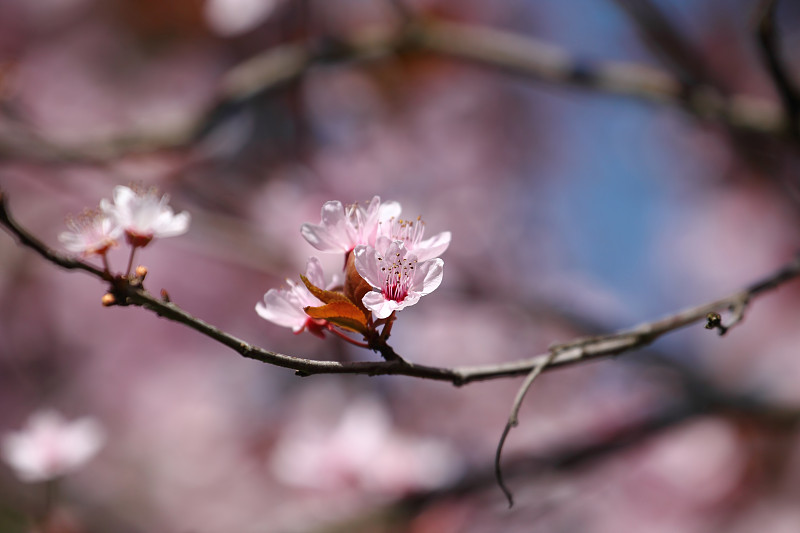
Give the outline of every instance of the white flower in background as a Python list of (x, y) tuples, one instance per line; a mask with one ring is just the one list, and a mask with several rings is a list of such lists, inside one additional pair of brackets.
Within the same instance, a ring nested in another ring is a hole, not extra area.
[(62, 233), (57, 237), (67, 250), (85, 255), (104, 255), (112, 247), (117, 245), (117, 240), (122, 234), (122, 229), (113, 218), (102, 212), (86, 210), (76, 218), (69, 218), (66, 223), (69, 230)]
[(421, 297), (434, 291), (441, 283), (443, 272), (443, 260), (439, 258), (419, 261), (415, 254), (409, 253), (402, 241), (393, 241), (380, 250), (369, 246), (358, 245), (355, 249), (355, 267), (358, 273), (373, 289), (363, 296), (362, 303), (378, 319), (386, 318), (393, 312), (415, 304)]
[(205, 6), (205, 17), (211, 29), (219, 35), (229, 37), (238, 35), (254, 29), (271, 15), (278, 3), (278, 0), (207, 0)]
[[(406, 220), (393, 216), (386, 220), (380, 220), (379, 225), (378, 240), (397, 241), (402, 241), (408, 251), (415, 254), (418, 261), (423, 261), (437, 257), (446, 251), (451, 241), (451, 234), (448, 230), (427, 239), (423, 240), (425, 224), (420, 216), (415, 220)], [(385, 243), (377, 247), (386, 247), (389, 243)]]
[[(307, 328), (309, 332), (321, 337), (327, 321), (319, 319), (313, 319), (305, 313), (304, 308), (310, 306), (314, 307), (323, 305), (322, 301), (313, 296), (304, 284), (287, 279), (288, 289), (270, 289), (264, 296), (263, 302), (258, 302), (255, 309), (259, 316), (278, 325), (291, 328), (296, 335)], [(308, 259), (305, 277), (316, 287), (326, 287), (322, 267), (319, 261), (315, 256)], [(334, 286), (340, 282), (335, 278), (327, 288)]]
[(339, 492), (354, 489), (373, 494), (392, 496), (416, 490), (431, 490), (454, 481), (460, 472), (461, 462), (453, 449), (441, 441), (414, 437), (400, 433), (393, 428), (389, 414), (376, 398), (362, 398), (353, 402), (335, 426), (325, 429), (323, 424), (303, 418), (288, 427), (274, 449), (270, 462), (271, 469), (279, 480), (289, 486)]
[(388, 202), (381, 205), (380, 196), (375, 196), (365, 207), (357, 203), (345, 207), (340, 201), (329, 201), (324, 204), (321, 211), (321, 221), (319, 225), (304, 223), (301, 228), (301, 233), (306, 240), (317, 249), (324, 252), (350, 252), (358, 245), (374, 245), (377, 234), (379, 222), (399, 215), (401, 207), (397, 202)]
[(124, 230), (127, 240), (134, 247), (144, 247), (154, 238), (177, 236), (186, 232), (190, 222), (190, 214), (185, 211), (176, 215), (167, 204), (169, 199), (167, 195), (159, 197), (154, 189), (144, 190), (138, 190), (124, 186), (116, 186), (113, 193), (113, 204), (105, 199), (100, 202), (101, 209), (115, 220)]
[(97, 421), (87, 417), (71, 422), (66, 421), (58, 412), (51, 410), (43, 410), (33, 414), (21, 431), (8, 433), (2, 440), (1, 448), (3, 459), (13, 468), (20, 479), (27, 482), (47, 481), (71, 472), (79, 468), (96, 454), (102, 446), (105, 439), (104, 431)]

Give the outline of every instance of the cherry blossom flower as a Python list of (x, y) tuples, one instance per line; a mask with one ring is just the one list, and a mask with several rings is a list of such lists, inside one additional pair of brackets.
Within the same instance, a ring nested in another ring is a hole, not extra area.
[(324, 424), (302, 418), (287, 428), (278, 442), (270, 461), (271, 470), (281, 482), (294, 487), (340, 492), (354, 489), (383, 496), (397, 495), (420, 489), (434, 489), (453, 481), (461, 471), (461, 461), (453, 449), (441, 441), (402, 434), (392, 427), (390, 416), (375, 398), (357, 398), (344, 413), (338, 423), (331, 427), (323, 428)]
[(123, 186), (116, 186), (113, 193), (113, 204), (105, 199), (101, 201), (101, 209), (115, 220), (123, 228), (128, 242), (135, 247), (144, 247), (154, 238), (177, 236), (186, 232), (190, 222), (190, 214), (185, 211), (176, 215), (167, 204), (169, 197), (166, 195), (159, 197), (153, 188), (145, 191)]
[(345, 206), (340, 201), (329, 201), (324, 204), (321, 211), (321, 221), (319, 225), (304, 223), (301, 228), (301, 233), (306, 240), (317, 249), (324, 252), (340, 252), (349, 253), (358, 245), (375, 245), (379, 221), (399, 215), (401, 209), (398, 202), (388, 202), (381, 205), (380, 196), (375, 196), (365, 207), (357, 203)]
[[(385, 239), (389, 241), (403, 241), (408, 251), (416, 255), (418, 261), (423, 261), (440, 256), (449, 246), (451, 239), (451, 233), (446, 231), (424, 240), (425, 223), (420, 216), (415, 220), (405, 220), (392, 215), (389, 219), (379, 221), (379, 230), (377, 239), (381, 240)], [(388, 246), (387, 242), (381, 246)]]
[(3, 438), (0, 450), (4, 459), (16, 472), (19, 478), (26, 482), (47, 481), (76, 470), (93, 457), (100, 449), (105, 439), (104, 431), (96, 420), (86, 417), (70, 422), (66, 421), (58, 412), (51, 410), (43, 410), (33, 414), (22, 431), (10, 433)]
[(64, 245), (67, 250), (85, 255), (103, 255), (113, 246), (117, 246), (117, 239), (122, 235), (122, 229), (113, 218), (109, 217), (105, 212), (86, 210), (76, 218), (68, 218), (67, 223), (68, 231), (62, 232), (58, 237), (59, 241)]
[(355, 248), (355, 266), (358, 273), (373, 289), (363, 296), (362, 303), (378, 319), (386, 318), (393, 312), (415, 304), (421, 297), (434, 291), (441, 283), (443, 272), (443, 260), (438, 258), (419, 261), (416, 255), (409, 252), (403, 241), (394, 241), (379, 250), (369, 246), (360, 245)]
[[(319, 299), (312, 295), (304, 284), (287, 279), (288, 289), (270, 289), (264, 296), (263, 302), (258, 302), (255, 308), (259, 316), (278, 325), (291, 328), (295, 334), (299, 334), (305, 329), (322, 338), (327, 321), (319, 319), (313, 319), (305, 313), (304, 308), (310, 306), (314, 307), (324, 305)], [(324, 275), (321, 264), (316, 257), (310, 257), (307, 264), (306, 277), (315, 287), (325, 287)], [(337, 284), (339, 279), (334, 278), (328, 288)]]

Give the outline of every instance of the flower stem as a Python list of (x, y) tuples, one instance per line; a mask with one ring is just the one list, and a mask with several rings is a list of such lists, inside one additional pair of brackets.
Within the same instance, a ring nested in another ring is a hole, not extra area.
[(355, 340), (344, 334), (340, 331), (336, 329), (330, 324), (328, 324), (328, 328), (330, 332), (353, 345), (364, 348), (371, 348), (368, 344), (361, 342)]
[(104, 272), (110, 276), (111, 276), (110, 268), (107, 256), (107, 252), (103, 252), (101, 256), (102, 257), (102, 261), (104, 268)]
[(130, 275), (130, 274), (132, 267), (137, 246), (132, 246), (131, 252), (128, 263), (125, 276), (127, 279)]

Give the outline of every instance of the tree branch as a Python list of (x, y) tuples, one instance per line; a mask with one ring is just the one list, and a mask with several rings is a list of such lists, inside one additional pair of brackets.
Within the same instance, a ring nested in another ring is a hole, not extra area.
[(400, 30), (381, 26), (369, 27), (339, 40), (330, 39), (316, 43), (291, 43), (278, 46), (255, 56), (232, 68), (221, 80), (215, 102), (197, 116), (191, 116), (170, 128), (152, 132), (140, 132), (82, 146), (61, 146), (47, 141), (21, 124), (5, 132), (0, 131), (0, 155), (12, 158), (26, 158), (47, 162), (82, 161), (103, 163), (126, 154), (181, 148), (190, 145), (247, 102), (295, 81), (315, 65), (361, 63), (379, 60), (406, 52), (428, 53), (498, 69), (544, 83), (584, 88), (594, 91), (682, 109), (700, 120), (720, 123), (733, 130), (777, 136), (784, 135), (787, 119), (781, 108), (770, 102), (743, 95), (724, 96), (706, 86), (689, 87), (667, 71), (640, 64), (621, 62), (587, 62), (573, 56), (566, 50), (513, 32), (444, 21), (418, 21), (404, 25)]
[(122, 277), (113, 277), (88, 263), (59, 254), (34, 237), (14, 219), (8, 209), (6, 195), (0, 190), (0, 225), (24, 246), (32, 249), (48, 261), (63, 268), (84, 271), (109, 284), (109, 291), (117, 305), (133, 305), (145, 308), (166, 319), (183, 324), (230, 348), (244, 357), (293, 370), (299, 375), (332, 374), (398, 375), (449, 382), (458, 386), (473, 382), (524, 375), (541, 366), (543, 371), (630, 351), (646, 346), (664, 334), (704, 320), (708, 313), (732, 309), (737, 310), (736, 323), (740, 320), (745, 308), (752, 299), (776, 288), (800, 275), (800, 255), (778, 270), (744, 289), (721, 299), (684, 310), (664, 318), (612, 334), (580, 338), (563, 344), (553, 345), (547, 353), (530, 358), (501, 364), (448, 368), (414, 364), (403, 359), (369, 362), (344, 362), (311, 360), (278, 353), (254, 346), (193, 316), (165, 298), (156, 298), (143, 288), (139, 282)]
[(754, 23), (760, 50), (764, 61), (781, 99), (789, 131), (795, 137), (800, 137), (800, 93), (785, 66), (782, 57), (779, 46), (777, 30), (775, 24), (775, 13), (777, 0), (761, 0), (755, 13)]

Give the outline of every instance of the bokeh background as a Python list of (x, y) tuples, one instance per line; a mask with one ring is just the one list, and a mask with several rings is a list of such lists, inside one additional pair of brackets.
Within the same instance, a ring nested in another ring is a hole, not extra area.
[[(153, 243), (137, 257), (150, 270), (145, 286), (222, 329), (271, 350), (311, 358), (348, 361), (378, 357), (334, 339), (297, 335), (259, 319), (253, 308), (265, 291), (301, 274), (313, 250), (298, 234), (302, 222), (317, 222), (324, 201), (399, 200), (407, 216), (423, 215), (429, 232), (452, 231), (443, 284), (435, 293), (400, 314), (391, 343), (409, 361), (448, 366), (510, 361), (544, 352), (553, 342), (623, 328), (726, 295), (777, 269), (797, 252), (799, 212), (797, 142), (782, 136), (745, 134), (666, 105), (555, 84), (421, 52), (388, 54), (365, 63), (334, 59), (309, 66), (300, 78), (232, 105), (218, 105), (220, 81), (239, 63), (285, 43), (307, 43), (319, 51), (368, 28), (400, 28), (405, 20), (445, 20), (500, 29), (556, 46), (587, 65), (610, 60), (647, 65), (683, 79), (779, 105), (778, 95), (760, 57), (752, 25), (755, 0), (617, 1), (273, 0), (0, 0), (0, 183), (18, 220), (55, 248), (66, 216), (97, 205), (118, 184), (155, 185), (194, 218), (188, 235)], [(103, 284), (85, 274), (62, 271), (0, 235), (0, 432), (15, 430), (38, 408), (54, 407), (72, 418), (88, 415), (100, 420), (109, 436), (100, 456), (61, 483), (58, 531), (149, 532), (617, 532), (794, 531), (800, 521), (800, 314), (797, 282), (755, 301), (741, 324), (723, 338), (697, 325), (669, 335), (646, 350), (546, 373), (532, 388), (506, 447), (504, 471), (518, 503), (510, 510), (492, 478), (492, 458), (520, 379), (503, 379), (461, 387), (403, 377), (330, 376), (298, 377), (286, 370), (244, 359), (211, 340), (138, 308), (102, 308)], [(43, 487), (20, 482), (6, 465), (0, 466), (0, 531), (26, 531), (44, 499)], [(689, 47), (695, 70), (671, 58), (635, 7), (654, 6)], [(788, 70), (800, 71), (800, 5), (779, 1), (776, 20)], [(200, 120), (202, 132), (178, 144), (160, 138)], [(115, 270), (124, 270), (124, 249), (111, 256)], [(326, 257), (329, 275), (340, 268), (341, 257)]]

